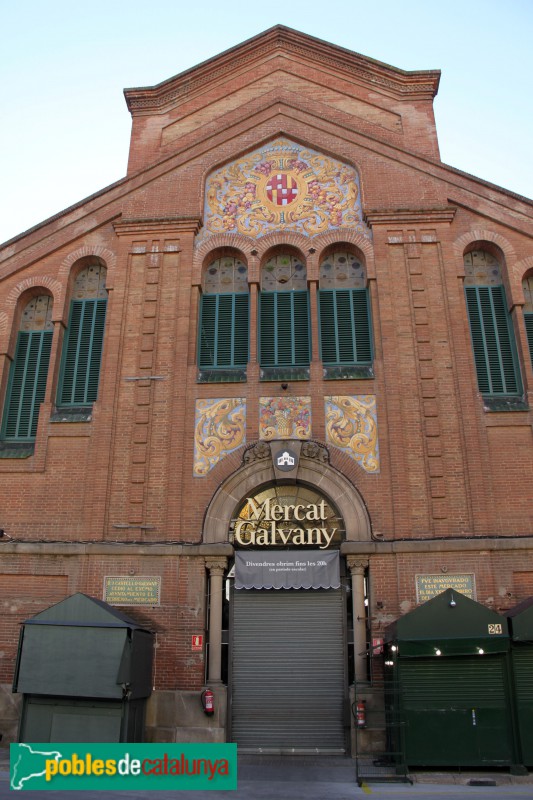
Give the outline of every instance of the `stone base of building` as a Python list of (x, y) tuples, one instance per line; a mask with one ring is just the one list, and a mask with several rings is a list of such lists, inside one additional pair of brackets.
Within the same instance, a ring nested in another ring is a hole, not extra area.
[(203, 710), (200, 691), (155, 691), (147, 701), (146, 722), (146, 742), (210, 742), (217, 743), (226, 741), (227, 693), (227, 688), (223, 686), (210, 686), (215, 696), (215, 708), (213, 716), (207, 716)]
[(2, 735), (2, 744), (6, 744), (17, 741), (21, 706), (22, 704), (22, 695), (13, 693), (11, 684), (0, 684), (0, 732)]

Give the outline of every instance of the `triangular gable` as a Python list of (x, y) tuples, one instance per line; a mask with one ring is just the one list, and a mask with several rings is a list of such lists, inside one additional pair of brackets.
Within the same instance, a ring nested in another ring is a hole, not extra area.
[[(375, 129), (387, 140), (438, 158), (438, 152), (432, 104), (437, 91), (440, 71), (404, 71), (283, 26), (275, 27), (156, 86), (125, 89), (125, 96), (133, 121), (128, 172), (133, 172), (168, 155), (184, 136), (194, 132), (198, 135), (224, 117), (224, 127), (232, 123), (232, 115), (238, 119), (257, 112), (243, 110), (256, 103), (260, 108), (273, 99), (283, 100), (290, 106), (293, 97), (309, 109), (318, 103), (324, 108), (323, 118), (334, 120), (344, 117), (354, 129)], [(412, 114), (413, 102), (417, 108), (416, 121)]]
[(483, 656), (484, 654), (506, 652), (510, 645), (507, 619), (453, 589), (446, 590), (389, 625), (385, 632), (385, 640), (392, 656), (409, 657)]

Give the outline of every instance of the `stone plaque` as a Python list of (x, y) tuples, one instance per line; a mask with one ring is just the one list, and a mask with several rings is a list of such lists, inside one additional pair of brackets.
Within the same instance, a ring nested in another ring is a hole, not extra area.
[(423, 603), (439, 594), (449, 588), (454, 589), (471, 599), (476, 599), (475, 594), (475, 583), (473, 574), (430, 574), (428, 575), (416, 575), (416, 582), (417, 603)]
[(111, 605), (126, 606), (156, 606), (160, 605), (160, 598), (161, 578), (158, 576), (106, 576), (104, 579), (104, 590), (103, 597), (104, 601)]

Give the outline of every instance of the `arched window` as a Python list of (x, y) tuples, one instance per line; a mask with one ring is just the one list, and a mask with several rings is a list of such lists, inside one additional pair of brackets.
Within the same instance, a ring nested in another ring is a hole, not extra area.
[(52, 312), (53, 300), (49, 295), (40, 295), (31, 299), (23, 309), (17, 340), (15, 355), (10, 371), (2, 427), (2, 439), (16, 441), (31, 441), (35, 439), (40, 405), (44, 400), (53, 334)]
[(533, 368), (533, 275), (526, 276), (522, 282), (525, 300), (525, 304), (523, 310), (527, 337), (528, 341), (531, 363)]
[(479, 389), (484, 396), (492, 397), (519, 395), (522, 389), (512, 324), (508, 311), (501, 274), (501, 266), (497, 258), (485, 249), (469, 251), (464, 258), (466, 299)]
[(325, 257), (320, 264), (318, 301), (319, 299), (320, 344), (321, 357), (325, 370), (325, 376), (329, 378), (372, 377), (372, 343), (369, 299), (364, 265), (355, 255), (344, 250), (335, 250)]
[(309, 317), (309, 300), (306, 267), (301, 258), (286, 252), (281, 252), (271, 256), (263, 266), (261, 274), (261, 289), (259, 301), (259, 356), (262, 378), (308, 378), (311, 358), (311, 339)]
[(59, 407), (81, 407), (91, 405), (97, 398), (106, 314), (107, 300), (107, 292), (105, 287), (106, 273), (105, 267), (96, 262), (84, 268), (76, 277), (70, 309), (69, 321), (63, 348), (57, 403)]
[(200, 303), (198, 346), (199, 381), (233, 381), (246, 380), (246, 369), (249, 358), (249, 299), (247, 266), (240, 258), (230, 255), (225, 255), (211, 262), (205, 271), (203, 279), (203, 292)]

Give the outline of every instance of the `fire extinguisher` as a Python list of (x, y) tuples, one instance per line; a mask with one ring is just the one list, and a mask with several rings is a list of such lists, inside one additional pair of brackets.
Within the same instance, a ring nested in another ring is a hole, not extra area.
[(210, 716), (214, 714), (214, 693), (207, 687), (201, 694), (201, 700), (204, 711), (206, 715)]
[(366, 700), (359, 700), (356, 704), (356, 724), (358, 728), (362, 728), (366, 727)]

